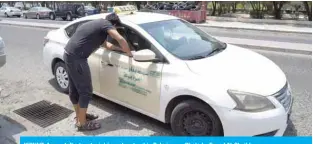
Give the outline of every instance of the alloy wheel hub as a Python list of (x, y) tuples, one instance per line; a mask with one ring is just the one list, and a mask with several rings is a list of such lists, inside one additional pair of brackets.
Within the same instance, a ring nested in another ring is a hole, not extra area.
[(68, 77), (67, 73), (63, 67), (58, 67), (56, 71), (56, 75), (57, 81), (60, 87), (65, 88), (69, 87), (68, 86), (69, 80), (68, 82)]

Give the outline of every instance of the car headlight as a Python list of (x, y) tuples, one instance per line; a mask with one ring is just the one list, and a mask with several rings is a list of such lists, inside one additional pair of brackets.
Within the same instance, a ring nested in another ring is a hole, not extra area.
[(260, 95), (244, 92), (233, 90), (227, 90), (228, 93), (236, 103), (238, 105), (234, 108), (237, 110), (248, 112), (260, 112), (273, 109), (275, 108), (274, 104), (266, 97)]

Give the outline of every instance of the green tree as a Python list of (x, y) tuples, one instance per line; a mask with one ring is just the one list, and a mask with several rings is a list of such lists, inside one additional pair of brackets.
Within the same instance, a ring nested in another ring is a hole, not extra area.
[(236, 13), (237, 6), (238, 2), (234, 1), (231, 3), (232, 11), (234, 13)]
[(252, 11), (250, 11), (250, 15), (252, 18), (263, 19), (264, 17), (264, 11), (266, 7), (262, 4), (264, 3), (260, 1), (251, 1), (250, 4), (252, 8)]
[(212, 14), (210, 15), (215, 16), (216, 11), (218, 3), (219, 2), (213, 1), (212, 2)]
[(281, 19), (282, 17), (281, 9), (285, 3), (288, 3), (285, 1), (273, 1), (272, 4), (273, 2), (274, 10), (274, 15), (275, 19)]

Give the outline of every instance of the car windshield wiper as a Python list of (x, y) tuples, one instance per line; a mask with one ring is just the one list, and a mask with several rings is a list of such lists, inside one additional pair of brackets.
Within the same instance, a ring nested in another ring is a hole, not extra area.
[(212, 51), (205, 56), (207, 57), (216, 52), (222, 51), (223, 50), (227, 48), (227, 44), (225, 43), (224, 42), (224, 46), (220, 48), (217, 48)]
[(189, 60), (193, 60), (205, 58), (207, 56), (198, 55), (200, 56), (195, 56), (188, 59)]

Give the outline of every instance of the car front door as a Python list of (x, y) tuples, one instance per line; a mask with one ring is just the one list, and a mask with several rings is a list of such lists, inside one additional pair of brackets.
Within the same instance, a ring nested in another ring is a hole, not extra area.
[[(158, 115), (160, 102), (161, 78), (163, 63), (145, 62), (139, 62), (129, 57), (123, 52), (109, 51), (107, 49), (102, 58), (101, 63), (100, 78), (101, 76), (101, 90), (102, 94), (114, 99), (128, 104), (143, 111), (154, 115)], [(148, 40), (144, 38), (138, 33), (130, 29), (125, 28), (124, 31), (127, 35), (125, 36), (133, 50), (136, 51), (145, 49), (149, 49), (155, 52), (157, 51), (156, 49)], [(118, 45), (118, 42), (112, 42), (113, 44)]]

